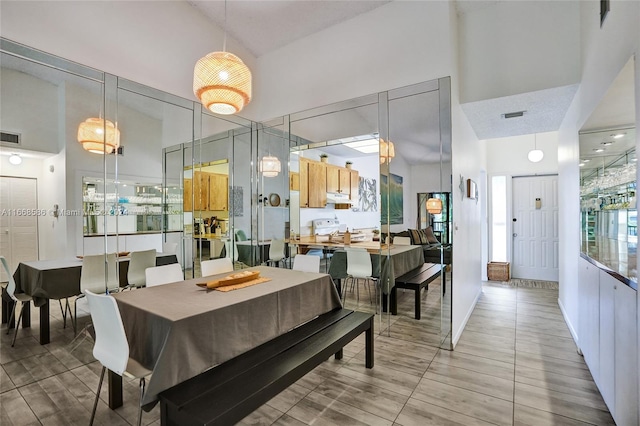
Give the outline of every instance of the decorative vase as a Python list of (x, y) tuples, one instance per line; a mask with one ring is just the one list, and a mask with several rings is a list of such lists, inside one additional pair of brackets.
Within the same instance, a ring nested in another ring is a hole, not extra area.
[(352, 163), (346, 163), (345, 166), (347, 169), (351, 169), (352, 167)]
[(327, 163), (328, 159), (328, 157), (324, 156), (326, 157), (320, 157), (321, 162), (326, 163)]

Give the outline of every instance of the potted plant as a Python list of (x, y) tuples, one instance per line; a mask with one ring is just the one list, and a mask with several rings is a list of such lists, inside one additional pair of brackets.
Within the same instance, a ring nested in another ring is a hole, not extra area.
[(326, 163), (327, 163), (328, 159), (328, 155), (324, 153), (320, 155), (320, 158), (321, 162)]
[(350, 161), (346, 161), (345, 166), (347, 169), (351, 169), (352, 167), (352, 162)]

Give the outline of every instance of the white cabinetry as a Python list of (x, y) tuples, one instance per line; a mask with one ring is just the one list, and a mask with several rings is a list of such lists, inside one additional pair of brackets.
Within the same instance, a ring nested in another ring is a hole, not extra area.
[(581, 258), (579, 264), (579, 342), (585, 360), (604, 400), (618, 426), (638, 426), (638, 385), (639, 381), (638, 364), (638, 344), (637, 295), (635, 290), (600, 268)]

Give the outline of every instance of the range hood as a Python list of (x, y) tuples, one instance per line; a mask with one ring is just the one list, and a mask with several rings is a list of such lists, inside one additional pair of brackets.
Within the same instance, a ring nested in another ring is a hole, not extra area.
[(349, 195), (345, 194), (337, 193), (327, 193), (327, 203), (336, 204), (352, 204), (352, 201), (350, 199)]

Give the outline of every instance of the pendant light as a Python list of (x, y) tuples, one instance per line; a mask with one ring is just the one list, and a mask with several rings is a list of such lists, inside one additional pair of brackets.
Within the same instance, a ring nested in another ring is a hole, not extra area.
[(259, 169), (261, 173), (262, 173), (264, 177), (276, 177), (281, 170), (281, 164), (278, 158), (273, 156), (266, 156), (261, 159), (259, 165)]
[(386, 162), (390, 163), (391, 159), (395, 157), (395, 148), (393, 142), (390, 141), (388, 142), (383, 139), (380, 139), (380, 163), (383, 164)]
[(440, 214), (442, 211), (442, 200), (438, 198), (429, 198), (426, 203), (426, 207), (428, 212), (432, 214)]
[(543, 159), (544, 155), (543, 151), (538, 149), (537, 148), (537, 134), (534, 134), (534, 149), (528, 152), (528, 160), (534, 163), (540, 162)]
[(223, 46), (223, 50), (210, 53), (197, 61), (194, 70), (193, 92), (205, 107), (214, 113), (228, 115), (240, 112), (251, 100), (252, 91), (251, 72), (241, 59), (235, 55), (226, 51), (227, 2), (225, 1), (225, 16)]
[(8, 159), (9, 163), (13, 165), (20, 165), (22, 162), (22, 157), (18, 154), (14, 153), (10, 155)]
[(88, 118), (79, 125), (77, 138), (79, 143), (81, 143), (84, 149), (90, 152), (100, 154), (110, 154), (117, 150), (120, 145), (120, 132), (111, 121), (100, 118)]

